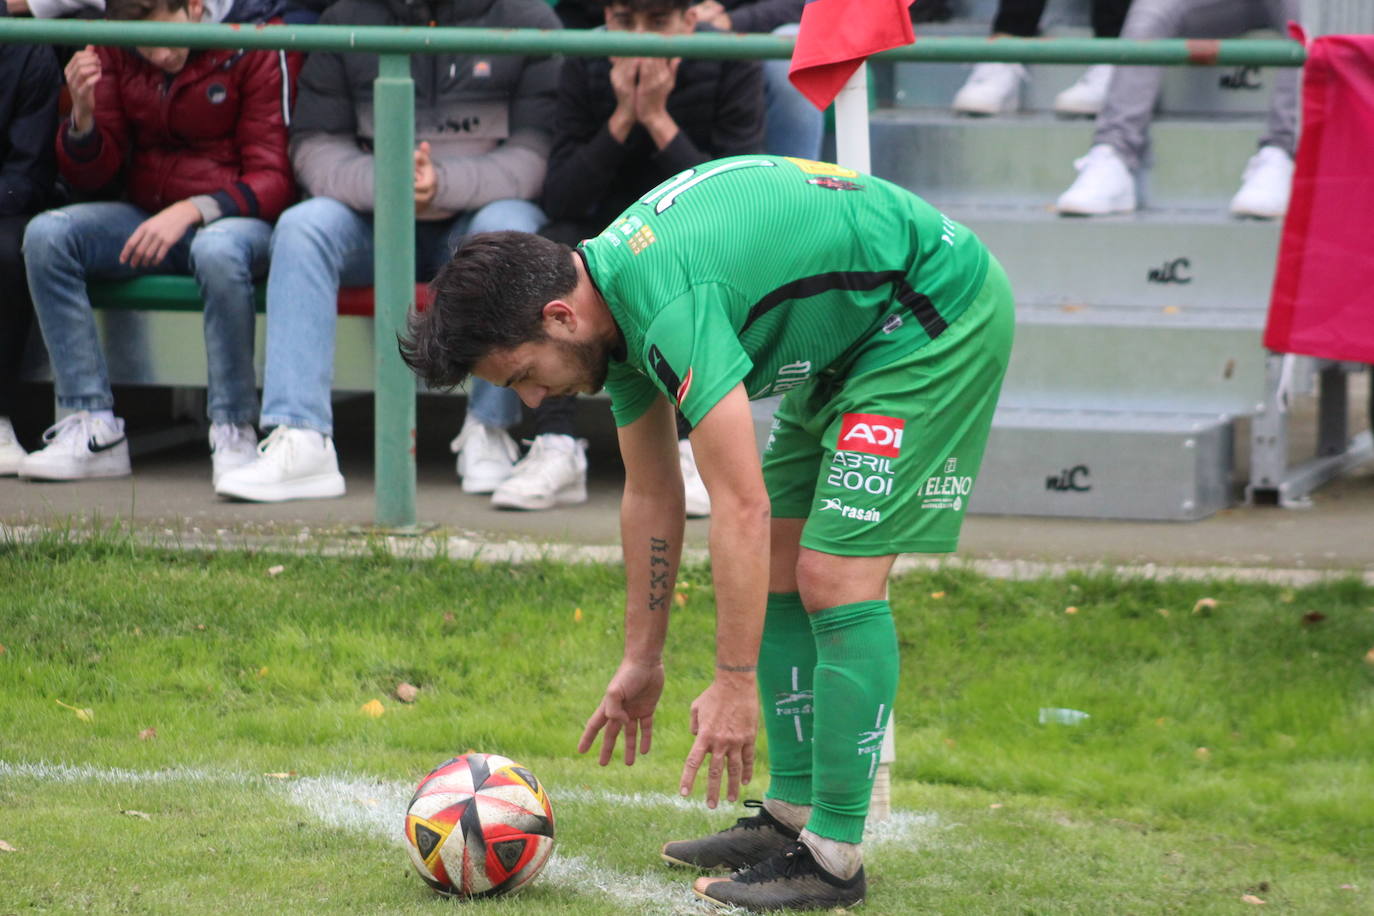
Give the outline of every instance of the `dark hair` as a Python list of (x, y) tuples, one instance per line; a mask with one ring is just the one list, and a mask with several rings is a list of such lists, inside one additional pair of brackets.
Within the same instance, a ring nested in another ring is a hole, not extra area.
[(129, 21), (143, 21), (159, 11), (170, 13), (185, 9), (190, 0), (106, 0), (105, 7), (106, 18), (110, 20)]
[(493, 351), (512, 349), (524, 343), (545, 339), (542, 310), (548, 302), (571, 294), (578, 282), (570, 247), (534, 234), (511, 231), (478, 233), (465, 238), (431, 284), (429, 306), (408, 316), (407, 333), (398, 342), (404, 362), (433, 389), (453, 388), (462, 383), (472, 371), (473, 365)]
[(627, 9), (632, 13), (645, 13), (650, 14), (670, 12), (684, 12), (694, 4), (694, 0), (601, 0), (600, 4), (605, 10), (622, 9)]

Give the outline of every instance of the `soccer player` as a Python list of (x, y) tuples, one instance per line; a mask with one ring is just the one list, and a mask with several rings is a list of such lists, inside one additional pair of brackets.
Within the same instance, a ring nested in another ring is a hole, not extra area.
[[(623, 732), (627, 765), (648, 749), (665, 675), (662, 654), (684, 526), (672, 406), (684, 414), (713, 507), (710, 546), (717, 604), (715, 677), (691, 707), (692, 744), (678, 788), (686, 796), (708, 758), (706, 804), (735, 799), (752, 774), (761, 697), (772, 779), (757, 813), (710, 837), (665, 845), (665, 860), (706, 870), (739, 868), (732, 877), (699, 877), (693, 890), (710, 901), (753, 909), (826, 908), (859, 903), (866, 888), (860, 848), (872, 784), (898, 681), (898, 645), (885, 584), (896, 553), (954, 551), (1008, 360), (1013, 328), (1012, 294), (1000, 265), (973, 234), (917, 197), (883, 180), (823, 162), (742, 155), (689, 168), (646, 193), (603, 232), (574, 250), (524, 233), (489, 233), (466, 239), (433, 283), (433, 305), (412, 317), (401, 347), (407, 363), (432, 386), (453, 386), (470, 374), (514, 389), (529, 406), (551, 396), (608, 389), (627, 473), (621, 517), (627, 581), (624, 656), (578, 744), (583, 753), (603, 734), (599, 762), (607, 765)], [(747, 400), (785, 392), (761, 463)]]

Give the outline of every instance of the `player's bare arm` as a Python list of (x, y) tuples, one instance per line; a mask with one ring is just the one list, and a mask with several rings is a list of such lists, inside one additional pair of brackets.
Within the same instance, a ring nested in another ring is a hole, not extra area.
[(764, 484), (747, 395), (741, 383), (714, 406), (690, 435), (699, 470), (712, 499), (710, 549), (717, 606), (716, 669), (712, 684), (694, 701), (692, 712), (695, 741), (685, 765), (680, 788), (683, 794), (691, 792), (699, 769), (709, 759), (706, 796), (708, 806), (714, 807), (720, 797), (722, 775), (726, 778), (726, 799), (738, 800), (740, 786), (751, 781), (759, 717), (756, 669), (766, 598), (769, 546), (769, 500)]
[(622, 538), (626, 569), (625, 648), (623, 658), (598, 707), (587, 723), (577, 749), (583, 753), (590, 749), (598, 733), (604, 731), (599, 762), (608, 765), (621, 732), (625, 734), (625, 765), (632, 765), (637, 753), (646, 753), (651, 749), (653, 717), (665, 680), (662, 653), (681, 550), (685, 515), (673, 413), (666, 398), (660, 398), (641, 418), (619, 430), (620, 446), (626, 469), (626, 484), (621, 509)]

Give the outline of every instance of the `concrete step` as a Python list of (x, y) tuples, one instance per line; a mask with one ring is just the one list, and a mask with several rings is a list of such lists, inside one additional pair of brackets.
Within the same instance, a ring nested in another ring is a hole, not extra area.
[(984, 461), (969, 501), (970, 513), (1145, 520), (1198, 520), (1231, 504), (1234, 426), (1230, 418), (1213, 415), (1135, 411), (1048, 411), (998, 407)]
[(1232, 309), (1252, 315), (1263, 315), (1268, 305), (1281, 226), (1277, 223), (1233, 219), (1223, 210), (1149, 210), (1126, 216), (1084, 219), (1061, 217), (1043, 207), (973, 207), (931, 198), (933, 203), (978, 234), (1007, 269), (1019, 304), (1043, 306), (1132, 306), (1189, 313), (1197, 309)]
[[(1155, 117), (1207, 114), (1243, 115), (1261, 119), (1267, 114), (1276, 69), (1251, 67), (1170, 67), (1164, 76)], [(878, 105), (946, 111), (973, 68), (972, 64), (900, 62), (878, 62), (871, 64), (874, 97)], [(1086, 68), (1075, 65), (1029, 65), (1029, 78), (1022, 86), (1022, 110), (1033, 112), (1052, 112), (1055, 96), (1076, 81)], [(1277, 37), (1271, 33), (1255, 33), (1246, 37)]]
[[(932, 200), (983, 204), (1053, 204), (1078, 176), (1073, 163), (1092, 146), (1092, 121), (1059, 119), (1046, 114), (1024, 114), (992, 119), (963, 118), (944, 111), (885, 108), (870, 112), (871, 170)], [(1242, 173), (1262, 134), (1262, 124), (1250, 119), (1217, 116), (1206, 119), (1176, 118), (1155, 122), (1152, 133), (1156, 163), (1142, 175), (1141, 195), (1146, 206), (1224, 208), (1240, 185)]]
[(1251, 415), (1261, 410), (1265, 388), (1265, 352), (1261, 344), (1264, 315), (1262, 310), (1196, 309), (1166, 311), (1152, 308), (1084, 306), (1020, 306), (1017, 311), (1016, 339), (999, 407), (1050, 410), (1166, 410), (1203, 414)]

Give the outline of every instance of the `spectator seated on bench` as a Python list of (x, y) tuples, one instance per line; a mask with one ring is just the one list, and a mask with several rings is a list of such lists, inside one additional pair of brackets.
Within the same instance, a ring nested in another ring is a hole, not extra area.
[[(0, 52), (0, 291), (0, 413), (0, 476), (15, 476), (26, 454), (10, 422), (19, 405), (18, 390), (21, 358), (32, 322), (32, 305), (28, 293), (21, 250), (24, 229), (32, 215), (53, 204), (57, 168), (52, 139), (57, 126), (60, 70), (52, 47), (13, 45)], [(7, 7), (0, 4), (0, 17), (7, 17)]]
[[(254, 282), (266, 274), (272, 221), (296, 195), (287, 154), (288, 57), (275, 51), (94, 48), (88, 46), (69, 60), (65, 73), (72, 98), (71, 116), (56, 132), (61, 174), (78, 190), (104, 187), (127, 165), (125, 201), (76, 204), (42, 214), (29, 222), (23, 243), (27, 277), (55, 379), (58, 406), (76, 410), (44, 433), (45, 447), (25, 457), (18, 471), (23, 478), (53, 480), (126, 476), (131, 470), (122, 421), (117, 416), (85, 281), (92, 277), (126, 277), (154, 273), (192, 274), (203, 295), (213, 480), (255, 456), (257, 403), (253, 366)], [(112, 20), (192, 23), (203, 21), (203, 0), (107, 0), (107, 15)]]
[[(253, 462), (219, 478), (215, 491), (225, 497), (261, 502), (338, 497), (346, 490), (332, 439), (331, 375), (336, 321), (335, 299), (340, 285), (365, 285), (373, 282), (374, 82), (379, 68), (375, 55), (313, 52), (300, 75), (300, 96), (291, 126), (291, 156), (298, 176), (312, 198), (287, 210), (274, 232), (267, 290), (267, 334), (262, 427), (274, 427)], [(558, 59), (476, 54), (425, 54), (410, 60), (415, 80), (415, 151), (416, 264), (393, 267), (428, 279), (446, 262), (458, 240), (470, 233), (498, 230), (537, 231), (546, 219), (534, 201), (543, 183), (554, 115)], [(382, 0), (340, 0), (323, 11), (320, 24), (557, 29), (558, 20), (544, 0), (448, 0), (410, 5)], [(519, 452), (506, 430), (520, 418), (520, 402), (510, 390), (474, 384), (470, 389), (468, 417), (458, 441), (465, 491), (488, 492), (510, 474)]]

